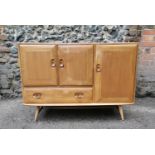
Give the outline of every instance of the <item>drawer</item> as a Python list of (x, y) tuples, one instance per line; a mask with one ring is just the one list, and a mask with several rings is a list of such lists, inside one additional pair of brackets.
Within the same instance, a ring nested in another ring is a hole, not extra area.
[(23, 88), (23, 98), (25, 103), (60, 103), (83, 103), (92, 102), (92, 89), (91, 87), (79, 88), (63, 88), (39, 87), (31, 88)]

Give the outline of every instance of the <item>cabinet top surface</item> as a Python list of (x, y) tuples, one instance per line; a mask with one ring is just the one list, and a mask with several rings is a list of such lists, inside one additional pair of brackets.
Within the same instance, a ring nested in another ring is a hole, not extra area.
[(138, 42), (120, 42), (106, 43), (97, 43), (93, 42), (89, 43), (83, 43), (85, 42), (81, 43), (61, 43), (57, 42), (51, 43), (53, 42), (49, 43), (41, 43), (37, 42), (39, 43), (33, 42), (29, 42), (31, 43), (24, 42), (26, 43), (22, 42), (24, 43), (20, 43), (17, 45), (127, 45), (131, 44), (134, 45), (132, 44), (137, 45), (140, 43)]

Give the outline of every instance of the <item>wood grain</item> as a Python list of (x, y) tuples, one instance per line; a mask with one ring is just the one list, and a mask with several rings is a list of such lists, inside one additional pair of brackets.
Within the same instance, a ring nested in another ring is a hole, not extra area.
[[(22, 77), (22, 84), (25, 86), (42, 86), (57, 85), (57, 71), (56, 66), (54, 67), (52, 67), (53, 64), (57, 65), (57, 60), (56, 45), (20, 45), (19, 47), (20, 61), (20, 65)], [(52, 61), (53, 59), (53, 63)]]
[[(93, 45), (59, 45), (58, 48), (58, 54), (60, 66), (59, 69), (59, 79), (60, 85), (69, 85), (67, 86), (74, 85), (82, 85), (80, 86), (88, 85), (92, 85), (93, 83)], [(65, 67), (61, 67), (61, 64), (65, 65), (63, 66)], [(62, 63), (60, 62), (62, 59)]]
[[(133, 104), (134, 100), (135, 92), (136, 67), (137, 49), (137, 43), (105, 44), (93, 44), (21, 44), (19, 47), (19, 52), (21, 72), (23, 88), (23, 96), (25, 104), (32, 105), (41, 106), (81, 106), (89, 106), (110, 105), (116, 105)], [(51, 60), (54, 59), (55, 67), (51, 67)], [(62, 67), (59, 65), (61, 64), (65, 65)], [(80, 95), (81, 91), (84, 95)]]
[(95, 69), (98, 64), (99, 64), (101, 68), (101, 69), (100, 73), (95, 70), (94, 74), (95, 78), (94, 93), (95, 102), (123, 102), (121, 103), (129, 102), (133, 102), (134, 98), (135, 86), (135, 77), (137, 50), (137, 44), (127, 44), (121, 45), (117, 44), (119, 45), (98, 45), (96, 46), (95, 59)]
[(121, 105), (119, 105), (118, 108), (121, 118), (121, 120), (124, 120), (124, 115), (123, 106)]
[[(23, 94), (24, 102), (27, 103), (61, 103), (77, 103), (88, 102), (92, 102), (92, 89), (91, 87), (79, 88), (72, 88), (74, 87), (68, 88), (52, 87), (32, 87), (30, 88), (24, 88), (23, 90)], [(41, 94), (39, 96), (39, 98), (37, 94)]]
[(123, 102), (125, 103), (117, 102), (106, 102), (108, 103), (104, 102), (100, 103), (102, 102), (85, 102), (79, 103), (71, 102), (67, 103), (61, 102), (57, 103), (59, 102), (54, 103), (56, 102), (48, 103), (30, 103), (32, 102), (26, 103), (24, 101), (24, 105), (31, 106), (48, 106), (46, 107), (51, 106), (57, 107), (61, 106), (64, 107), (68, 106), (71, 107), (75, 107), (79, 108), (81, 105), (81, 107), (85, 107), (90, 106), (90, 107), (92, 106), (96, 107), (109, 106), (124, 105), (131, 105), (135, 103), (133, 102)]

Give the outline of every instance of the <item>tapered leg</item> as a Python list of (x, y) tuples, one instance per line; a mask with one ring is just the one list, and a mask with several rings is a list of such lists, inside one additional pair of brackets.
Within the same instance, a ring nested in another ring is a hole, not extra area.
[(38, 106), (36, 107), (35, 116), (35, 121), (39, 120), (38, 119), (39, 114), (43, 107)]
[(124, 116), (123, 107), (122, 105), (118, 105), (118, 109), (122, 120), (124, 120)]

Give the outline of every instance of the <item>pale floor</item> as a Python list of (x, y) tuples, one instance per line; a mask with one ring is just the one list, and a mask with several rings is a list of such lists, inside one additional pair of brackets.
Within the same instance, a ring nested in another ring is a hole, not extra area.
[(38, 123), (34, 121), (34, 116), (35, 108), (33, 107), (24, 106), (22, 103), (22, 99), (18, 98), (20, 99), (0, 100), (0, 128), (7, 129), (12, 129), (19, 128), (26, 129), (37, 128), (35, 129), (44, 128), (50, 129), (55, 128), (59, 129), (68, 128), (82, 128), (89, 129), (96, 128), (100, 129), (105, 128), (111, 129), (109, 128), (115, 129), (144, 128), (142, 129), (149, 128), (155, 128), (155, 98), (140, 98), (136, 99), (136, 104), (127, 106), (124, 106), (125, 121), (121, 121), (119, 114), (115, 106), (109, 107), (96, 108), (86, 109), (88, 108), (80, 109), (54, 109), (50, 107), (48, 108), (44, 108), (41, 112)]

